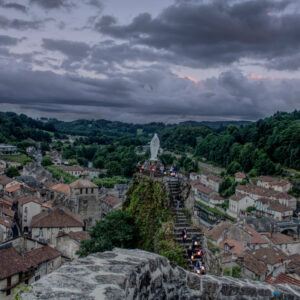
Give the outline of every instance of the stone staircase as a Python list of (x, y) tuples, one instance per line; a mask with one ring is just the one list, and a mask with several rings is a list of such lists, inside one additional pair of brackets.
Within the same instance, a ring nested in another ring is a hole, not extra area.
[[(198, 247), (202, 248), (201, 243), (203, 236), (203, 234), (200, 229), (195, 227), (191, 225), (191, 221), (189, 220), (184, 212), (184, 200), (181, 194), (180, 182), (175, 178), (173, 178), (168, 180), (168, 190), (170, 198), (172, 204), (175, 217), (175, 226), (174, 231), (175, 239), (176, 243), (183, 247), (185, 250), (185, 257), (188, 261), (188, 267), (190, 270), (194, 270), (194, 266), (192, 261), (188, 257), (187, 252), (188, 248), (192, 246), (192, 238), (195, 237), (200, 246)], [(182, 232), (185, 228), (187, 232), (187, 238), (184, 243), (182, 236)], [(179, 200), (179, 208), (177, 208), (177, 200)]]

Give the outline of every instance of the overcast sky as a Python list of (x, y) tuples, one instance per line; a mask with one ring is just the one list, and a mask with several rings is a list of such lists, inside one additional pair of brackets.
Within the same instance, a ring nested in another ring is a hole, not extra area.
[(292, 111), (300, 108), (300, 0), (116, 0), (0, 0), (0, 110), (27, 114), (33, 117), (44, 116), (67, 120), (82, 118), (116, 120), (142, 123), (155, 121), (176, 122), (187, 120), (255, 120), (272, 114), (277, 111)]

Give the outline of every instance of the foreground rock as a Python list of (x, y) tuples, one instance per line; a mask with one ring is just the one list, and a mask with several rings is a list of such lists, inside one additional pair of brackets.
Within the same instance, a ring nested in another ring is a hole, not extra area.
[(83, 300), (106, 299), (115, 300), (122, 299), (212, 299), (300, 299), (300, 289), (289, 285), (273, 286), (246, 280), (238, 280), (228, 277), (200, 276), (173, 265), (164, 257), (151, 253), (139, 250), (129, 250), (116, 248), (111, 252), (98, 253), (74, 261), (61, 267), (61, 268), (33, 284), (33, 292), (21, 295), (24, 300), (47, 299), (64, 299)]

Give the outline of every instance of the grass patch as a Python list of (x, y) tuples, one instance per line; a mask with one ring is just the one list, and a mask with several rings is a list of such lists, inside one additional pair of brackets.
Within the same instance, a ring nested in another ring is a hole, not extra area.
[(19, 154), (15, 155), (0, 155), (0, 159), (2, 160), (14, 162), (21, 163), (23, 165), (24, 165), (28, 162), (33, 162), (33, 159), (24, 154)]
[(214, 254), (215, 254), (221, 251), (221, 248), (215, 245), (211, 242), (208, 240), (207, 241), (207, 245), (209, 250)]
[(196, 201), (197, 204), (201, 207), (202, 207), (207, 210), (213, 213), (221, 216), (233, 222), (235, 221), (235, 218), (232, 217), (222, 212), (215, 208), (211, 208), (211, 207), (206, 205), (199, 201)]
[(58, 180), (61, 178), (63, 178), (64, 182), (67, 184), (69, 184), (75, 181), (77, 178), (74, 176), (65, 171), (64, 171), (57, 166), (53, 166), (47, 166), (46, 169), (50, 171), (53, 177)]

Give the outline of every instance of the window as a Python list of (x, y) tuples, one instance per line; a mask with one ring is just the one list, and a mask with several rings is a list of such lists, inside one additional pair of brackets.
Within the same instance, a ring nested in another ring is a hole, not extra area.
[(82, 194), (82, 187), (80, 190), (80, 194)]
[(36, 275), (38, 276), (35, 276), (35, 281), (38, 281), (40, 279), (40, 275)]
[(94, 188), (91, 188), (91, 192), (93, 195), (94, 191)]

